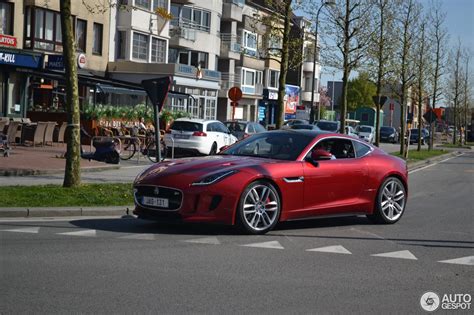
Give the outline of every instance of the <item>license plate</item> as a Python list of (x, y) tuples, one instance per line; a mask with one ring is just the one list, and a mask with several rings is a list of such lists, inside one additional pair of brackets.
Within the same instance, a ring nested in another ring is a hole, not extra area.
[(179, 139), (189, 139), (190, 136), (189, 135), (179, 134), (174, 134), (174, 138)]
[(165, 198), (161, 198), (151, 197), (144, 196), (142, 199), (142, 203), (145, 205), (163, 208), (168, 208), (169, 206), (169, 200)]

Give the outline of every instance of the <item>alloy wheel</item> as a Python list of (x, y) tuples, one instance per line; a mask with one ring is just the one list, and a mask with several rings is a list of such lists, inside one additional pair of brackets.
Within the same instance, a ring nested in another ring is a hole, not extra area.
[(243, 198), (243, 218), (248, 226), (255, 231), (263, 231), (268, 229), (273, 226), (278, 217), (280, 205), (279, 203), (279, 199), (275, 190), (267, 184), (260, 184), (252, 187)]
[(400, 218), (403, 213), (405, 207), (405, 203), (406, 197), (405, 190), (402, 183), (398, 179), (392, 178), (386, 182), (382, 190), (381, 195), (380, 202), (380, 213), (384, 216), (386, 220), (392, 222), (396, 221)]

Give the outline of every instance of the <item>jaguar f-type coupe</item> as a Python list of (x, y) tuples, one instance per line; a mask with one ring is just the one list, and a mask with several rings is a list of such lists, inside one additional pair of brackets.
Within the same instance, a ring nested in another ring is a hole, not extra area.
[(244, 139), (221, 151), (219, 155), (171, 160), (156, 164), (138, 175), (134, 183), (135, 213), (139, 218), (157, 220), (177, 220), (187, 222), (212, 222), (240, 226), (246, 233), (259, 234), (269, 232), (278, 222), (323, 216), (366, 215), (372, 222), (389, 224), (397, 222), (404, 212), (407, 198), (407, 182), (408, 178), (406, 164), (402, 159), (389, 155), (364, 141), (340, 134), (306, 130), (282, 130), (260, 133)]

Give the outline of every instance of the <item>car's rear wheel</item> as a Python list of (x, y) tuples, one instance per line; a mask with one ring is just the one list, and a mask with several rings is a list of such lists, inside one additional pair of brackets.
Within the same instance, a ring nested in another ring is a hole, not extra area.
[(398, 178), (392, 177), (388, 177), (383, 183), (379, 189), (376, 201), (374, 213), (367, 216), (371, 221), (384, 224), (392, 224), (396, 222), (400, 219), (404, 212), (406, 204), (406, 190), (402, 182)]
[(215, 141), (212, 145), (211, 149), (209, 153), (209, 155), (215, 155), (217, 152), (217, 144)]
[(237, 211), (237, 215), (240, 226), (245, 232), (252, 234), (263, 234), (271, 230), (277, 223), (279, 219), (281, 208), (281, 204), (279, 195), (275, 187), (271, 183), (264, 181), (257, 181), (250, 184), (243, 192), (240, 199)]

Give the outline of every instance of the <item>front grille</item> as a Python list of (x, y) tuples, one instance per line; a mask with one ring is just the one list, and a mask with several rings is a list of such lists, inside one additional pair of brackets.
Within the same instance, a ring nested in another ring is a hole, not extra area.
[[(176, 189), (166, 187), (158, 186), (135, 186), (135, 201), (142, 207), (152, 209), (174, 211), (180, 209), (183, 198), (183, 195), (181, 191)], [(142, 203), (145, 196), (147, 197), (162, 198), (168, 199), (168, 207), (166, 208), (148, 205)]]

